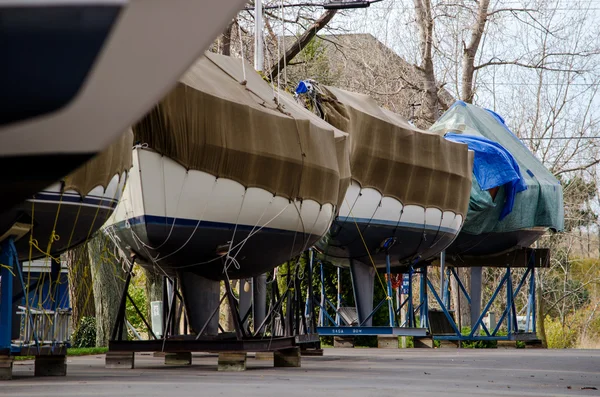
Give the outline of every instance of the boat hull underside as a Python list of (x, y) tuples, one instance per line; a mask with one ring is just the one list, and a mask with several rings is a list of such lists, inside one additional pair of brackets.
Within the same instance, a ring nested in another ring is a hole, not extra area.
[(495, 233), (487, 233), (476, 235), (461, 232), (453, 243), (446, 250), (449, 255), (487, 256), (498, 254), (522, 247), (529, 247), (536, 241), (545, 234), (545, 230), (539, 229), (526, 229), (509, 232)]
[[(291, 256), (308, 248), (318, 240), (320, 236), (285, 230), (264, 228), (250, 237), (245, 244), (241, 242), (249, 236), (254, 227), (239, 225), (235, 231), (235, 225), (212, 222), (201, 222), (196, 230), (197, 221), (177, 222), (173, 225), (172, 221), (165, 219), (152, 219), (155, 217), (144, 217), (140, 219), (130, 220), (128, 228), (124, 221), (114, 225), (113, 230), (121, 241), (121, 246), (129, 246), (136, 255), (139, 264), (153, 271), (164, 271), (169, 274), (175, 274), (179, 271), (190, 272), (214, 280), (225, 279), (224, 266), (227, 256), (217, 254), (217, 249), (233, 241), (232, 246), (240, 245), (231, 252), (239, 264), (239, 268), (230, 261), (227, 271), (228, 277), (234, 279), (251, 277), (269, 271), (288, 260)], [(149, 247), (160, 247), (160, 257), (157, 251)]]
[(97, 230), (101, 227), (114, 210), (109, 206), (73, 205), (55, 202), (42, 202), (36, 201), (32, 207), (32, 202), (26, 202), (0, 216), (0, 236), (8, 231), (16, 222), (31, 225), (33, 216), (33, 238), (38, 248), (32, 247), (30, 256), (30, 233), (25, 234), (15, 242), (20, 261), (39, 258), (46, 256), (44, 252), (48, 249), (48, 245), (53, 229), (56, 236), (50, 247), (50, 254), (55, 255), (63, 252), (87, 240)]
[[(456, 232), (440, 229), (426, 229), (422, 227), (415, 227), (384, 225), (379, 225), (372, 223), (357, 223), (337, 220), (333, 225), (328, 235), (318, 244), (318, 248), (337, 265), (348, 266), (350, 259), (370, 264), (369, 251), (376, 267), (384, 267), (386, 263), (386, 252), (380, 248), (382, 243), (389, 238), (396, 238), (396, 243), (389, 251), (392, 268), (412, 261), (428, 259), (438, 253), (445, 247), (453, 241)], [(368, 253), (364, 245), (368, 246)], [(359, 234), (357, 227), (361, 230)]]

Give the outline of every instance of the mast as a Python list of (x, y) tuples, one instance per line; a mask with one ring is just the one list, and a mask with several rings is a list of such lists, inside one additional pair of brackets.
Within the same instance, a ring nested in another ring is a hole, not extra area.
[(254, 63), (254, 67), (256, 71), (262, 72), (263, 70), (264, 57), (263, 52), (263, 23), (262, 16), (263, 18), (262, 5), (262, 0), (255, 0), (255, 44)]

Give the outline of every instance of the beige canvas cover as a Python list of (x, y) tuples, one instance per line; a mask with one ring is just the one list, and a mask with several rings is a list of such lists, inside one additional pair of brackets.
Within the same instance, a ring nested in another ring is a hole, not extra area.
[(121, 175), (132, 167), (132, 157), (133, 133), (129, 128), (122, 136), (104, 151), (99, 154), (72, 173), (64, 178), (64, 190), (75, 190), (82, 196), (88, 194), (95, 186), (101, 186), (105, 189), (115, 175)]
[(326, 121), (350, 135), (350, 161), (352, 177), (364, 188), (372, 188), (378, 190), (382, 195), (396, 198), (405, 205), (417, 205), (425, 207), (436, 207), (443, 211), (453, 211), (464, 216), (467, 212), (470, 194), (473, 156), (466, 146), (448, 141), (441, 136), (423, 131), (411, 125), (400, 116), (390, 111), (379, 107), (371, 97), (331, 87), (319, 86), (321, 103)]
[(207, 52), (181, 79), (175, 88), (133, 128), (136, 142), (147, 143), (150, 148), (175, 160), (187, 168), (234, 180), (247, 187), (257, 187), (290, 199), (312, 199), (322, 204), (338, 202), (340, 179), (349, 174), (349, 165), (341, 173), (336, 154), (340, 150), (338, 146), (346, 144), (346, 136), (301, 107), (286, 93), (277, 93), (246, 63), (237, 59)]

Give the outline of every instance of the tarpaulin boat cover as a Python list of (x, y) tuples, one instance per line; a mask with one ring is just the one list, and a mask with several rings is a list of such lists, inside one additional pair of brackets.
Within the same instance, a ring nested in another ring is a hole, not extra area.
[(449, 132), (444, 137), (450, 141), (464, 143), (475, 153), (474, 159), (473, 172), (479, 186), (483, 190), (487, 190), (499, 187), (504, 187), (506, 198), (500, 217), (500, 221), (512, 211), (516, 194), (527, 189), (527, 186), (521, 173), (518, 164), (510, 152), (496, 142), (490, 140), (480, 136), (475, 136), (463, 134), (458, 134)]
[(421, 130), (413, 126), (400, 116), (388, 110), (382, 108), (369, 96), (327, 86), (318, 86), (320, 105), (324, 114), (324, 120), (350, 135), (350, 161), (352, 177), (364, 188), (372, 188), (377, 190), (384, 196), (396, 198), (405, 205), (414, 205), (437, 208), (443, 211), (451, 211), (464, 216), (467, 212), (472, 171), (472, 154), (465, 145), (451, 142), (438, 135)]
[[(488, 157), (478, 164), (481, 169), (474, 167), (474, 171), (482, 174), (472, 179), (471, 194), (468, 214), (462, 231), (472, 234), (507, 232), (537, 227), (544, 227), (559, 231), (564, 229), (564, 213), (562, 188), (559, 182), (513, 133), (508, 128), (501, 117), (491, 111), (459, 101), (452, 106), (429, 130), (442, 135), (448, 134), (450, 139), (475, 142), (469, 137), (480, 137), (495, 142), (508, 151), (516, 161), (516, 168), (508, 158), (506, 162), (494, 161)], [(501, 186), (494, 200), (487, 189)], [(511, 212), (504, 213), (510, 206), (506, 205), (513, 197)], [(500, 183), (512, 178), (515, 183)], [(456, 136), (463, 135), (466, 137), (461, 139)], [(518, 177), (515, 169), (519, 168)], [(479, 153), (485, 158), (485, 154)]]
[(102, 186), (105, 190), (115, 175), (121, 175), (125, 172), (128, 172), (132, 165), (132, 156), (133, 134), (130, 128), (118, 140), (113, 143), (105, 150), (72, 173), (64, 178), (64, 191), (73, 190), (84, 196), (97, 186)]
[(150, 148), (171, 158), (187, 168), (234, 180), (247, 187), (257, 187), (290, 199), (311, 199), (321, 204), (338, 204), (340, 192), (344, 195), (350, 179), (347, 151), (347, 134), (338, 131), (298, 104), (285, 92), (278, 93), (253, 70), (252, 66), (242, 60), (207, 52), (187, 72), (172, 91), (133, 128), (136, 143), (147, 143)]

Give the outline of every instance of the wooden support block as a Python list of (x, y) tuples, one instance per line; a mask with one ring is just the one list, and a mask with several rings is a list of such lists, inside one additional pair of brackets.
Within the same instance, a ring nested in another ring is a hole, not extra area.
[(220, 352), (218, 358), (218, 371), (245, 371), (247, 362), (247, 352)]
[(334, 336), (333, 341), (334, 344), (334, 348), (353, 348), (354, 346), (354, 337), (350, 337)]
[(112, 352), (110, 351), (106, 353), (105, 362), (105, 368), (110, 369), (133, 369), (135, 362), (135, 352)]
[(379, 335), (377, 336), (378, 348), (383, 349), (397, 349), (399, 344), (399, 341), (397, 336), (385, 336)]
[(179, 366), (184, 365), (192, 365), (192, 352), (177, 352), (175, 353), (167, 353), (165, 356), (165, 365), (175, 365)]
[(34, 376), (66, 376), (67, 371), (66, 356), (62, 355), (46, 355), (42, 356), (35, 356), (34, 371)]
[(12, 356), (0, 356), (0, 380), (11, 380), (12, 378), (13, 360), (14, 360)]
[(541, 339), (537, 339), (535, 340), (525, 341), (525, 348), (528, 349), (542, 349), (546, 348), (544, 345), (542, 340)]
[(323, 349), (317, 348), (319, 349), (301, 349), (301, 356), (323, 356)]
[(414, 348), (433, 348), (434, 346), (433, 340), (431, 337), (421, 338), (416, 338), (416, 337), (412, 340), (414, 340)]
[(458, 348), (458, 341), (448, 340), (440, 340), (440, 348)]
[(281, 350), (274, 352), (274, 367), (301, 367), (301, 355), (299, 346), (293, 348)]
[(256, 352), (255, 354), (255, 358), (256, 360), (269, 361), (274, 359), (274, 353), (272, 352)]
[(516, 341), (512, 340), (498, 340), (497, 343), (497, 348), (500, 349), (516, 349)]

